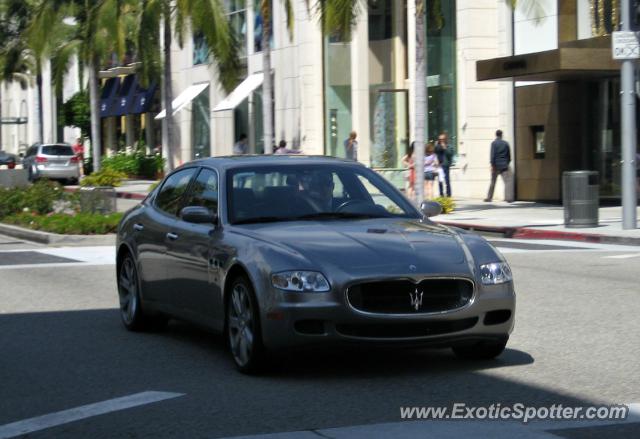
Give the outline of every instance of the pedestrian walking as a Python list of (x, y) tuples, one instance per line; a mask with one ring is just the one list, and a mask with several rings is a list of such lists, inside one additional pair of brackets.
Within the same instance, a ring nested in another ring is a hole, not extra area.
[(424, 189), (425, 199), (429, 200), (433, 198), (433, 184), (438, 172), (438, 166), (439, 166), (437, 157), (435, 153), (435, 148), (434, 144), (431, 140), (427, 145), (425, 149), (424, 166)]
[(403, 166), (408, 169), (408, 187), (406, 192), (409, 199), (413, 200), (415, 196), (415, 192), (414, 188), (415, 182), (415, 165), (413, 155), (415, 142), (412, 142), (408, 148), (406, 155), (402, 159)]
[(247, 135), (243, 133), (239, 136), (238, 141), (234, 144), (233, 149), (233, 154), (236, 155), (243, 155), (248, 153), (248, 142)]
[(84, 176), (84, 155), (85, 151), (83, 141), (84, 140), (80, 137), (76, 139), (76, 143), (72, 146), (73, 151), (76, 157), (78, 158), (79, 162), (79, 168), (80, 176)]
[(441, 197), (446, 196), (450, 198), (452, 194), (450, 180), (450, 169), (453, 159), (453, 150), (448, 143), (448, 138), (447, 133), (443, 132), (439, 135), (435, 150), (440, 166), (438, 182), (439, 188), (439, 193)]
[[(510, 147), (508, 143), (502, 139), (503, 135), (502, 130), (497, 130), (495, 139), (491, 145), (490, 159), (491, 169), (491, 181), (487, 197), (483, 200), (486, 202), (491, 202), (493, 197), (496, 181), (499, 174), (502, 178), (505, 186), (505, 193), (510, 193), (509, 165), (511, 161)], [(511, 196), (505, 196), (506, 202), (512, 202)]]
[(352, 160), (357, 161), (358, 144), (357, 140), (357, 133), (354, 131), (352, 131), (349, 136), (344, 142), (345, 152), (346, 154), (346, 158)]

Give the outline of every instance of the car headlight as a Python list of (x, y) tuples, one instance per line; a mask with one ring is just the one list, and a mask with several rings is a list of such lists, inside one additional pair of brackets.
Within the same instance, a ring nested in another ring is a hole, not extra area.
[(509, 266), (506, 262), (494, 262), (496, 263), (485, 264), (480, 266), (480, 272), (481, 280), (482, 284), (487, 285), (492, 285), (505, 283), (513, 280), (511, 270)]
[(272, 285), (277, 288), (288, 291), (303, 292), (327, 292), (331, 289), (329, 283), (322, 273), (317, 272), (307, 271), (289, 271), (272, 274)]

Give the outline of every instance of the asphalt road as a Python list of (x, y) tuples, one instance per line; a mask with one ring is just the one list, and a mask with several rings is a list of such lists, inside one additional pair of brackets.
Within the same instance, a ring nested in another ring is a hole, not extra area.
[[(221, 337), (175, 321), (162, 333), (128, 333), (121, 325), (118, 314), (114, 267), (108, 264), (109, 249), (49, 249), (0, 236), (0, 438), (3, 426), (29, 418), (147, 391), (176, 392), (176, 397), (87, 418), (31, 433), (29, 438), (211, 438), (307, 430), (312, 437), (320, 437), (319, 429), (400, 421), (400, 406), (449, 406), (456, 401), (478, 406), (521, 402), (532, 406), (560, 404), (575, 406), (640, 402), (640, 291), (638, 273), (640, 266), (640, 247), (593, 246), (589, 249), (577, 249), (571, 244), (498, 242), (513, 268), (518, 298), (515, 329), (506, 352), (494, 362), (460, 362), (448, 351), (379, 351), (363, 350), (287, 358), (279, 369), (259, 377), (244, 376), (235, 371)], [(24, 249), (59, 258), (34, 264), (19, 257)], [(603, 430), (587, 429), (558, 433), (558, 437), (603, 437)], [(617, 428), (621, 438), (640, 435), (640, 422)]]

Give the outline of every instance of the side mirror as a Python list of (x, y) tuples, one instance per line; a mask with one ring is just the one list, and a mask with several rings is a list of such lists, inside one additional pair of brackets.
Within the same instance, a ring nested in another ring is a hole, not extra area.
[(183, 208), (180, 212), (180, 216), (183, 221), (196, 224), (210, 224), (215, 225), (217, 222), (217, 215), (209, 209), (205, 207), (199, 206), (189, 206)]
[(442, 207), (438, 202), (430, 201), (423, 201), (421, 204), (421, 211), (427, 218), (439, 215), (442, 211)]

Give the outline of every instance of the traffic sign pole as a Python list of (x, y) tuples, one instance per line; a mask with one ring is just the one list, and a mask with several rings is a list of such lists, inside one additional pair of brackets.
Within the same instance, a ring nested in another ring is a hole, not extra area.
[[(623, 220), (622, 225), (625, 230), (637, 228), (636, 160), (637, 149), (636, 124), (636, 103), (634, 66), (635, 60), (627, 58), (622, 60), (621, 73), (621, 106), (622, 170), (622, 200)], [(631, 9), (630, 0), (621, 0), (621, 31), (631, 31)], [(616, 53), (614, 48), (614, 58)]]

